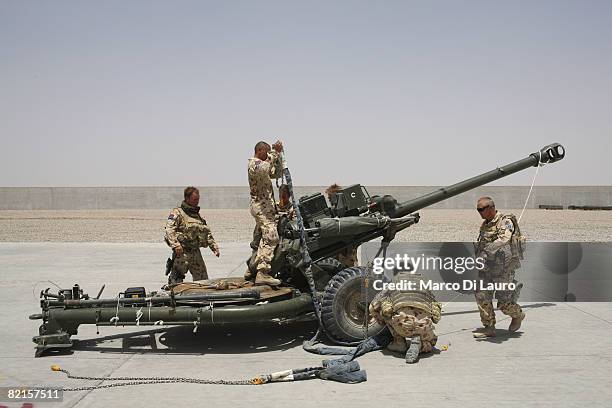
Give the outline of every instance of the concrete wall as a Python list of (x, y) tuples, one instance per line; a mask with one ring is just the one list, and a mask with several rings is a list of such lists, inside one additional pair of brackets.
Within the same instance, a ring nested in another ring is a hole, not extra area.
[[(164, 209), (173, 207), (182, 200), (182, 187), (0, 187), (0, 210), (62, 210), (93, 209)], [(527, 208), (536, 208), (540, 205), (579, 205), (612, 206), (612, 186), (535, 186)], [(484, 195), (492, 196), (499, 208), (522, 208), (528, 193), (529, 187), (523, 186), (493, 186), (478, 188), (432, 206), (431, 208), (473, 208), (477, 199)], [(245, 186), (230, 187), (201, 187), (201, 207), (206, 208), (248, 208), (249, 200), (249, 189)], [(416, 186), (372, 186), (367, 188), (371, 195), (391, 194), (401, 202), (430, 192), (440, 187)], [(321, 186), (296, 187), (297, 196), (324, 191), (325, 187)]]

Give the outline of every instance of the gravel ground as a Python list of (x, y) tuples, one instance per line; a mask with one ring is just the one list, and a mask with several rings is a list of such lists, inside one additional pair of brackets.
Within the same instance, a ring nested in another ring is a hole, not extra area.
[[(109, 210), (57, 211), (5, 211), (0, 211), (0, 242), (161, 242), (163, 238), (163, 228), (168, 210)], [(612, 211), (526, 210), (521, 223), (522, 232), (532, 241), (583, 241), (603, 242), (612, 241)], [(421, 222), (405, 230), (396, 236), (396, 241), (471, 241), (475, 239), (480, 222), (478, 214), (473, 210), (421, 210)], [(254, 222), (248, 211), (241, 209), (224, 210), (211, 209), (203, 211), (216, 239), (221, 242), (250, 242)], [(518, 215), (521, 211), (515, 209), (514, 213)]]

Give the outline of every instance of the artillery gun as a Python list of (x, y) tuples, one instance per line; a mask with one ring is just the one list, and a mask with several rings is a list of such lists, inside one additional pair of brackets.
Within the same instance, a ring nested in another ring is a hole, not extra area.
[[(322, 194), (301, 197), (298, 202), (292, 197), (297, 208), (297, 220), (284, 219), (279, 222), (280, 239), (272, 264), (273, 271), (283, 282), (282, 287), (255, 286), (241, 278), (216, 279), (175, 285), (166, 291), (148, 293), (143, 287), (129, 288), (115, 298), (101, 299), (102, 288), (95, 298), (91, 298), (77, 285), (52, 294), (49, 289), (41, 292), (41, 313), (31, 315), (30, 320), (42, 320), (38, 336), (33, 337), (38, 357), (48, 350), (59, 350), (73, 347), (71, 336), (77, 334), (79, 325), (113, 326), (182, 325), (193, 326), (195, 331), (201, 326), (237, 323), (287, 322), (316, 318), (329, 338), (339, 344), (352, 344), (383, 329), (381, 325), (368, 323), (367, 307), (377, 292), (369, 282), (380, 277), (374, 276), (368, 266), (347, 267), (333, 257), (341, 252), (382, 237), (380, 252), (385, 256), (386, 248), (398, 232), (419, 222), (418, 210), (528, 168), (556, 162), (564, 158), (565, 150), (559, 143), (553, 143), (522, 159), (422, 196), (400, 203), (390, 195), (370, 196), (365, 188), (358, 184), (339, 191), (330, 205)], [(253, 268), (252, 260), (248, 259), (246, 267)]]

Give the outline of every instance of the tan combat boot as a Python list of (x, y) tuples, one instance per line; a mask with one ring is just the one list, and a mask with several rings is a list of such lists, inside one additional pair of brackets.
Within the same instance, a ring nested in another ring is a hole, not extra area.
[(256, 276), (255, 283), (255, 285), (264, 285), (277, 286), (281, 284), (281, 281), (278, 279), (276, 279), (264, 272), (258, 272)]
[(473, 337), (476, 338), (484, 338), (495, 337), (496, 335), (495, 330), (495, 326), (488, 326), (486, 327), (480, 328), (474, 331), (473, 333)]
[(517, 318), (512, 318), (511, 322), (508, 329), (511, 332), (516, 332), (521, 326), (521, 324), (525, 317), (525, 313), (521, 312), (521, 315)]

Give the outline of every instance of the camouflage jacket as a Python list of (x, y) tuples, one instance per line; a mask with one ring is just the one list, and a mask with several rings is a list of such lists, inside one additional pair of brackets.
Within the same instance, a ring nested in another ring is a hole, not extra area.
[(485, 257), (489, 263), (495, 262), (495, 259), (502, 259), (506, 264), (515, 258), (519, 259), (513, 253), (511, 241), (516, 228), (512, 220), (513, 216), (503, 214), (498, 211), (495, 216), (491, 221), (484, 220), (480, 228), (477, 244), (477, 256)]
[(280, 177), (282, 170), (282, 166), (280, 162), (280, 155), (275, 151), (273, 150), (268, 153), (268, 159), (264, 161), (254, 157), (248, 160), (248, 178), (250, 189), (250, 196), (252, 201), (260, 202), (267, 201), (271, 202), (274, 206), (274, 194), (271, 179)]
[(170, 213), (167, 220), (165, 228), (165, 241), (172, 249), (182, 246), (187, 250), (192, 250), (201, 247), (210, 247), (213, 252), (218, 250), (218, 246), (205, 220), (199, 213), (199, 208), (195, 211), (185, 212), (185, 203), (181, 206), (173, 209)]

